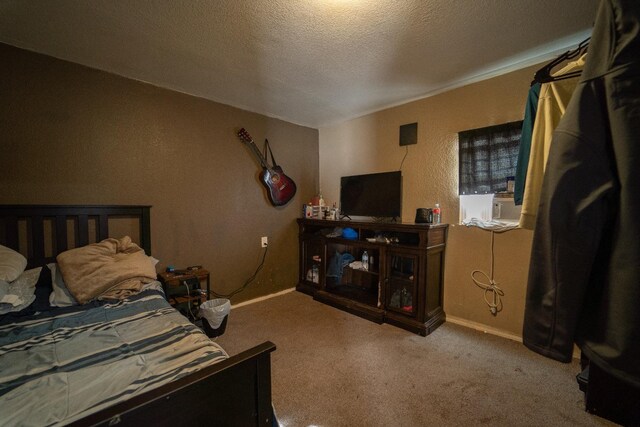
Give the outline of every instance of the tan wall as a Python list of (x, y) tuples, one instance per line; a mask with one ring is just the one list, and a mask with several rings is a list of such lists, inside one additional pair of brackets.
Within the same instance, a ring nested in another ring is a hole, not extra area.
[[(237, 302), (295, 286), (297, 275), (297, 229), (295, 220), (299, 215), (302, 203), (318, 191), (318, 131), (146, 84), (0, 44), (0, 203), (65, 204), (151, 204), (153, 255), (161, 260), (160, 267), (170, 264), (181, 267), (200, 263), (211, 270), (214, 290), (226, 294), (240, 285), (255, 271), (261, 256), (260, 236), (268, 235), (270, 245), (265, 267), (251, 287), (233, 299)], [(285, 208), (271, 207), (257, 176), (260, 167), (234, 133), (238, 127), (245, 127), (259, 143), (268, 137), (279, 163), (298, 185), (298, 194)]]
[(504, 310), (495, 317), (491, 315), (483, 297), (483, 291), (472, 283), (470, 273), (477, 268), (490, 274), (490, 232), (457, 225), (459, 220), (457, 132), (465, 130), (498, 124), (522, 119), (528, 88), (535, 69), (533, 67), (453, 90), (442, 94), (371, 114), (336, 125), (320, 128), (320, 183), (325, 200), (331, 203), (339, 199), (339, 176), (398, 170), (407, 149), (398, 145), (399, 125), (418, 122), (418, 143), (408, 147), (408, 154), (402, 167), (403, 177), (403, 221), (412, 222), (418, 207), (431, 207), (439, 201), (443, 211), (443, 221), (451, 224), (446, 256), (444, 307), (446, 314), (512, 335), (521, 336), (525, 297), (532, 233), (524, 230), (512, 231), (495, 236), (495, 262), (494, 277), (504, 291)]

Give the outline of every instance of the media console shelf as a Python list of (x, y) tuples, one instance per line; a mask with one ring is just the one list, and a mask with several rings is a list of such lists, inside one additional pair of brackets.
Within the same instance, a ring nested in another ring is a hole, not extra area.
[[(444, 260), (448, 225), (319, 220), (302, 218), (297, 220), (299, 227), (299, 277), (297, 290), (312, 295), (314, 299), (379, 323), (388, 323), (425, 336), (445, 321), (445, 314), (442, 307)], [(357, 239), (344, 239), (338, 231), (347, 227), (354, 229), (357, 234)], [(365, 250), (370, 260), (366, 269), (361, 266), (362, 255)]]

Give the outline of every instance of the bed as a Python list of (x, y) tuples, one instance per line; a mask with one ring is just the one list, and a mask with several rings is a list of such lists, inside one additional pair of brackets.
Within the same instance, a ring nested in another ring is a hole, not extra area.
[[(167, 303), (158, 283), (150, 282), (140, 292), (118, 301), (111, 300), (43, 310), (25, 310), (0, 317), (0, 422), (4, 425), (139, 425), (143, 423), (154, 425), (210, 425), (267, 426), (275, 423), (271, 401), (270, 354), (276, 347), (269, 341), (231, 357)], [(102, 241), (110, 235), (109, 228), (135, 225), (138, 235), (134, 237), (147, 254), (151, 254), (150, 206), (84, 206), (0, 205), (0, 245), (19, 251), (27, 258), (27, 269), (37, 269), (55, 261), (57, 255), (72, 248)]]

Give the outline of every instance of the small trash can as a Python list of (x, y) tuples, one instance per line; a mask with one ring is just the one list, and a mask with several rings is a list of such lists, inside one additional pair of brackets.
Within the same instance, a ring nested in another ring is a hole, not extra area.
[(209, 300), (200, 305), (199, 313), (202, 318), (202, 324), (204, 331), (208, 337), (213, 338), (222, 335), (225, 331), (230, 310), (230, 300), (222, 298)]

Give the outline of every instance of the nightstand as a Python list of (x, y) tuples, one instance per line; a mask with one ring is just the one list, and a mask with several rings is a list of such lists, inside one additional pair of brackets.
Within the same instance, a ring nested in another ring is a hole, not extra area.
[[(192, 320), (196, 320), (198, 308), (201, 304), (207, 300), (210, 292), (210, 274), (208, 270), (202, 268), (195, 270), (178, 270), (174, 272), (162, 272), (158, 274), (158, 279), (162, 285), (168, 302), (186, 316)], [(195, 286), (185, 286), (185, 281), (189, 280), (193, 281), (194, 277), (199, 283)], [(204, 294), (200, 291), (203, 281), (206, 281), (206, 293)]]

